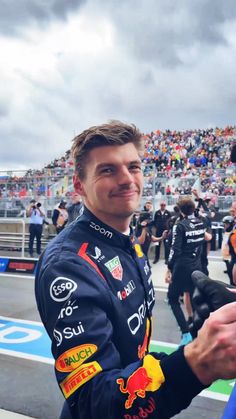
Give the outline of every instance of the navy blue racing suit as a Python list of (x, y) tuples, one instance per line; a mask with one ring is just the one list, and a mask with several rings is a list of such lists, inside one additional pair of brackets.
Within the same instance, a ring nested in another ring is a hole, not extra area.
[(52, 342), (52, 352), (55, 359), (55, 369), (57, 381), (69, 407), (71, 417), (79, 419), (162, 418), (169, 418), (188, 406), (194, 396), (198, 394), (204, 387), (192, 372), (185, 359), (182, 348), (168, 356), (162, 353), (152, 353), (148, 351), (152, 329), (152, 310), (155, 298), (149, 265), (135, 236), (121, 234), (95, 217), (86, 207), (82, 216), (59, 234), (47, 247), (39, 262), (36, 276), (35, 291), (39, 313)]

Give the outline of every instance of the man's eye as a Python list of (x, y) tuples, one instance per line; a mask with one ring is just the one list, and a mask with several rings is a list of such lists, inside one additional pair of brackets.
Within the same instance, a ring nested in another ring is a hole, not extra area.
[(130, 168), (131, 171), (141, 171), (141, 166), (137, 165), (131, 165)]
[(101, 170), (101, 174), (111, 174), (113, 172), (112, 168), (104, 168)]

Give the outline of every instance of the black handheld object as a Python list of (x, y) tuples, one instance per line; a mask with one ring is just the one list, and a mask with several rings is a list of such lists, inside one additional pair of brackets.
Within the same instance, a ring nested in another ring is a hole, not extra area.
[(211, 279), (204, 274), (200, 271), (194, 271), (192, 274), (192, 278), (195, 288), (193, 294), (192, 300), (193, 306), (193, 322), (190, 326), (190, 330), (191, 334), (195, 337), (198, 331), (201, 327), (205, 320), (209, 317), (210, 313), (218, 309), (224, 305), (232, 302), (236, 302), (236, 293), (231, 291), (230, 292), (230, 288), (236, 290), (236, 287), (233, 286), (220, 281), (216, 281)]

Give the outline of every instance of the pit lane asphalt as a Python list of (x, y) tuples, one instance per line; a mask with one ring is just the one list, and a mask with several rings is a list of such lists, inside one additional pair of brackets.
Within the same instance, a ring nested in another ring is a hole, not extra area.
[[(52, 365), (16, 357), (0, 353), (0, 410), (0, 419), (18, 419), (22, 418), (9, 412), (15, 412), (28, 417), (40, 419), (59, 419), (63, 398), (57, 386)], [(12, 275), (0, 275), (0, 315), (7, 317), (25, 320), (40, 321), (34, 298), (34, 281), (32, 277), (19, 277)], [(166, 302), (166, 285), (164, 281), (164, 273), (166, 268), (162, 260), (152, 266), (154, 285), (156, 289), (156, 303), (154, 311), (154, 324), (153, 339), (178, 344), (180, 339), (180, 334), (174, 319)], [(205, 418), (218, 419), (222, 417), (225, 402), (210, 399), (198, 396), (193, 401), (190, 407), (174, 417), (178, 419), (201, 419)], [(216, 252), (211, 252), (209, 268), (211, 278), (220, 279), (228, 283), (227, 277), (223, 272), (225, 268), (224, 263), (218, 258)]]

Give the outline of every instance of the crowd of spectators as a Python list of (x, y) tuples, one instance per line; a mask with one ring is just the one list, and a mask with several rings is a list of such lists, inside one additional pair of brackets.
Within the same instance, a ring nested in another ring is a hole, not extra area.
[(190, 130), (181, 132), (177, 131), (162, 131), (158, 130), (145, 135), (146, 141), (146, 148), (144, 158), (144, 163), (155, 163), (157, 171), (180, 171), (201, 168), (226, 169), (230, 163), (229, 159), (230, 155), (230, 149), (232, 142), (236, 135), (236, 127), (227, 127), (223, 129), (218, 128), (202, 130)]
[[(219, 196), (230, 196), (235, 195), (235, 187), (236, 181), (235, 172), (230, 161), (230, 150), (236, 138), (236, 127), (227, 127), (223, 129), (217, 128), (213, 128), (202, 130), (190, 130), (182, 132), (172, 131), (168, 130), (163, 132), (159, 130), (146, 135), (146, 146), (144, 158), (144, 162), (147, 166), (145, 171), (146, 179), (146, 195), (150, 195), (153, 183), (155, 186), (155, 194), (175, 195), (186, 194), (190, 193), (197, 178), (199, 181), (199, 188), (213, 198)], [(177, 179), (179, 182), (171, 182), (171, 179)], [(163, 174), (165, 180), (161, 181)]]
[[(52, 189), (53, 185), (66, 176), (72, 175), (73, 163), (72, 159), (70, 157), (70, 151), (66, 151), (65, 155), (59, 158), (55, 159), (40, 170), (36, 169), (30, 169), (24, 172), (11, 172), (9, 171), (7, 175), (0, 176), (0, 198), (22, 198), (39, 196), (52, 197)], [(61, 187), (56, 193), (59, 198), (65, 195), (65, 188)]]
[[(196, 179), (200, 181), (202, 192), (209, 194), (213, 198), (219, 196), (230, 196), (235, 195), (235, 188), (236, 178), (230, 162), (230, 149), (236, 138), (236, 126), (232, 127), (228, 126), (222, 129), (214, 128), (182, 131), (158, 130), (145, 135), (146, 142), (143, 162), (146, 166), (145, 173), (145, 195), (159, 194), (163, 195), (177, 195), (189, 193)], [(71, 181), (72, 175), (73, 163), (68, 149), (62, 157), (55, 159), (40, 170), (30, 169), (22, 175), (11, 173), (5, 176), (0, 176), (0, 198), (19, 198), (43, 196), (47, 197), (56, 196), (60, 198), (67, 196), (67, 187)], [(67, 177), (66, 181), (56, 190), (53, 186), (60, 180)], [(178, 182), (171, 182), (175, 178)]]

